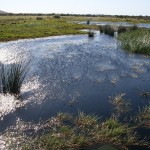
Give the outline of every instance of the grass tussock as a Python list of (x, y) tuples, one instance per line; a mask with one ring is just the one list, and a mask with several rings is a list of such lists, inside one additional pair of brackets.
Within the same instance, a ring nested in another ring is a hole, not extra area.
[(145, 125), (143, 126), (150, 129), (150, 103), (147, 107), (146, 105), (143, 110), (139, 110), (139, 115), (138, 113), (137, 118), (139, 126), (143, 125), (141, 126)]
[(117, 30), (118, 34), (127, 32), (130, 31), (128, 32), (133, 31), (139, 29), (137, 25), (135, 23), (135, 25), (127, 27), (128, 26), (119, 26)]
[(122, 115), (127, 115), (127, 114), (131, 109), (131, 105), (129, 101), (128, 103), (128, 101), (124, 99), (125, 93), (120, 93), (122, 94), (119, 94), (114, 97), (110, 97), (110, 102), (114, 107), (114, 115), (119, 118), (120, 117), (124, 116)]
[(89, 31), (88, 33), (88, 37), (94, 37), (94, 32), (93, 31)]
[(132, 30), (132, 31), (119, 34), (118, 39), (119, 39), (121, 43), (121, 47), (127, 51), (129, 52), (138, 53), (150, 55), (150, 30), (148, 29), (135, 29), (137, 30)]
[(20, 90), (23, 82), (27, 73), (29, 68), (29, 64), (30, 62), (24, 64), (23, 62), (18, 62), (20, 63), (14, 64), (7, 65), (7, 66), (2, 64), (1, 66), (1, 70), (0, 70), (1, 72), (0, 76), (2, 92), (5, 94), (7, 93), (11, 94), (16, 95), (16, 96), (20, 94)]
[(103, 33), (107, 34), (111, 36), (114, 36), (114, 28), (110, 25), (106, 25), (98, 27), (100, 28), (100, 32)]

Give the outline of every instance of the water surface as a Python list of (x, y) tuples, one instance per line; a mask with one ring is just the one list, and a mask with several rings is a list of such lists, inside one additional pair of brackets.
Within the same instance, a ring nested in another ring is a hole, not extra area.
[(134, 54), (129, 54), (120, 48), (117, 40), (116, 39), (106, 35), (97, 33), (94, 38), (90, 38), (86, 35), (80, 35), (60, 36), (44, 38), (13, 41), (0, 44), (0, 62), (8, 65), (17, 61), (18, 57), (21, 56), (26, 61), (31, 59), (30, 70), (23, 85), (21, 99), (26, 102), (25, 106), (17, 109), (9, 113), (0, 120), (0, 130), (2, 131), (16, 122), (17, 118), (19, 118), (25, 121), (32, 121), (36, 123), (40, 120), (46, 120), (59, 112), (68, 112), (76, 114), (80, 111), (84, 111), (87, 115), (92, 113), (96, 115), (109, 116), (112, 109), (112, 107), (109, 102), (109, 96), (114, 96), (119, 93), (126, 93), (125, 99), (131, 100), (135, 110), (146, 101), (146, 98), (142, 96), (142, 92), (146, 91), (150, 91), (150, 75), (149, 77), (150, 69), (150, 58), (146, 56)]

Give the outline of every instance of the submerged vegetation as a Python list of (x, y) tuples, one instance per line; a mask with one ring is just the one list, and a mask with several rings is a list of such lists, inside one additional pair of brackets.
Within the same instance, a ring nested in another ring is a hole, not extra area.
[[(13, 146), (20, 147), (24, 150), (30, 150), (34, 149), (39, 150), (43, 149), (44, 150), (75, 150), (83, 148), (84, 149), (91, 147), (95, 145), (100, 145), (109, 144), (119, 148), (119, 150), (126, 150), (131, 147), (135, 147), (138, 146), (144, 149), (148, 148), (150, 146), (148, 142), (146, 136), (143, 140), (136, 130), (144, 124), (150, 121), (149, 105), (144, 109), (131, 118), (126, 121), (124, 120), (127, 116), (125, 114), (131, 110), (128, 102), (123, 98), (125, 94), (120, 94), (110, 98), (110, 102), (114, 105), (114, 110), (111, 116), (107, 118), (103, 118), (102, 116), (88, 115), (83, 112), (79, 111), (77, 116), (67, 113), (59, 113), (54, 117), (51, 118), (45, 122), (37, 125), (33, 126), (29, 123), (29, 129), (25, 129), (24, 131), (19, 131), (20, 133), (24, 135), (30, 131), (35, 133), (28, 137), (28, 138), (24, 136), (16, 141), (12, 141)], [(122, 122), (117, 114), (120, 112), (121, 113), (121, 117), (123, 117)], [(10, 143), (10, 149), (12, 146)], [(16, 133), (18, 134), (18, 129)], [(122, 114), (124, 113), (124, 117)], [(10, 130), (9, 133), (10, 135)]]
[[(100, 121), (97, 116), (91, 115), (86, 115), (82, 112), (79, 112), (78, 116), (77, 117), (73, 117), (72, 115), (64, 113), (60, 113), (55, 117), (49, 120), (49, 133), (47, 133), (34, 139), (23, 147), (24, 150), (38, 149), (57, 150), (74, 149), (72, 150), (79, 149), (85, 147), (87, 147), (94, 144), (100, 144), (107, 143), (121, 147), (122, 147), (123, 150), (127, 145), (134, 144), (138, 144), (137, 137), (136, 139), (135, 134), (133, 131), (127, 124), (123, 124), (117, 119), (112, 117), (104, 121)], [(70, 117), (65, 117), (68, 116)]]

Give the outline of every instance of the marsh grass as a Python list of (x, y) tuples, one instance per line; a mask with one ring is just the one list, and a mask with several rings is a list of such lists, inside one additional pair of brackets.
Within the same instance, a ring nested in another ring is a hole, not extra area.
[(134, 30), (127, 32), (119, 34), (118, 39), (119, 39), (121, 43), (121, 47), (127, 51), (129, 52), (138, 53), (150, 55), (150, 30), (148, 29), (138, 29)]
[(88, 37), (94, 37), (94, 32), (90, 30), (88, 33)]
[(115, 32), (113, 27), (110, 25), (106, 25), (102, 26), (99, 26), (101, 34), (102, 33), (103, 33), (107, 34), (111, 36), (114, 36), (114, 32)]
[(60, 18), (61, 19), (49, 18), (43, 18), (45, 19), (40, 20), (42, 19), (35, 20), (37, 19), (27, 20), (19, 20), (15, 19), (10, 21), (10, 22), (6, 20), (4, 24), (3, 22), (2, 25), (0, 21), (0, 41), (7, 41), (19, 39), (32, 38), (44, 37), (61, 35), (76, 34), (87, 34), (84, 32), (79, 30), (89, 28), (88, 25), (75, 24), (75, 23), (68, 22)]
[(118, 29), (118, 34), (123, 33), (128, 31), (128, 28), (124, 26), (119, 26)]
[[(41, 150), (39, 149), (48, 150), (70, 150), (85, 149), (93, 145), (97, 145), (110, 144), (117, 147), (121, 150), (127, 150), (128, 148), (135, 147), (148, 148), (149, 144), (145, 139), (141, 140), (138, 133), (136, 131), (137, 127), (137, 121), (135, 124), (130, 122), (129, 119), (127, 122), (121, 121), (119, 117), (115, 116), (113, 112), (109, 118), (104, 118), (97, 116), (93, 114), (88, 115), (83, 112), (79, 111), (77, 116), (74, 116), (68, 113), (58, 113), (56, 116), (51, 118), (48, 122), (49, 133), (47, 133), (41, 136), (31, 139), (31, 142), (28, 141), (25, 145), (24, 144), (22, 150), (29, 150), (34, 149)], [(128, 101), (124, 99), (125, 94), (123, 93), (114, 96), (116, 97), (111, 97), (110, 101), (114, 106), (115, 114), (120, 114), (120, 115), (128, 113), (131, 109), (131, 105)], [(136, 116), (136, 120), (138, 118), (138, 125), (141, 121), (142, 124), (147, 122), (147, 120), (149, 124), (150, 114), (150, 110), (149, 106), (143, 109), (143, 110), (139, 112), (138, 117)]]
[[(34, 149), (39, 150), (72, 150), (87, 149), (92, 146), (99, 145), (109, 144), (119, 148), (119, 150), (126, 150), (130, 147), (136, 147), (140, 146), (141, 147), (148, 148), (149, 144), (146, 138), (142, 140), (137, 131), (137, 125), (132, 123), (129, 121), (125, 122), (121, 120), (113, 115), (108, 118), (104, 118), (100, 116), (97, 116), (93, 114), (88, 114), (88, 115), (83, 112), (79, 111), (77, 115), (67, 113), (59, 112), (56, 116), (52, 117), (47, 121), (41, 124), (42, 125), (38, 124), (39, 128), (38, 130), (37, 126), (38, 125), (33, 125), (33, 129), (36, 130), (36, 134), (27, 138), (27, 140), (22, 139), (24, 143), (20, 143), (20, 148), (23, 150), (30, 150)], [(123, 98), (125, 94), (119, 94), (112, 98), (111, 100), (117, 112), (126, 112), (128, 110), (120, 111), (121, 108), (128, 108), (127, 101)], [(147, 121), (150, 118), (149, 113), (149, 107), (145, 107), (138, 115), (139, 119), (139, 123), (143, 119)], [(32, 126), (29, 122), (29, 128), (26, 129), (30, 131)], [(25, 133), (24, 131), (20, 132), (24, 135)], [(39, 135), (39, 130), (42, 130)], [(17, 143), (19, 142), (19, 138), (16, 142)], [(17, 132), (18, 134), (18, 129)]]
[(49, 123), (49, 133), (47, 133), (31, 140), (32, 142), (27, 141), (29, 142), (23, 146), (23, 150), (39, 149), (50, 150), (65, 150), (67, 149), (74, 150), (82, 148), (85, 148), (89, 146), (97, 143), (99, 144), (108, 143), (122, 147), (122, 149), (128, 145), (132, 144), (136, 144), (138, 143), (134, 133), (133, 128), (128, 128), (130, 127), (126, 124), (122, 124), (117, 118), (112, 117), (103, 121), (99, 119), (100, 118), (94, 115), (87, 115), (80, 111), (76, 117), (71, 115), (72, 114), (64, 113), (59, 113), (54, 117), (51, 118), (48, 123)]
[(144, 125), (146, 127), (150, 129), (150, 104), (146, 106), (142, 109), (143, 110), (139, 109), (139, 115), (138, 113), (137, 118), (139, 126), (143, 125), (142, 126)]
[(27, 73), (29, 69), (29, 67), (30, 61), (26, 63), (20, 62), (16, 64), (12, 64), (8, 65), (1, 64), (1, 75), (0, 73), (1, 85), (2, 91), (5, 95), (7, 93), (17, 96), (19, 96), (21, 87)]
[(118, 34), (127, 32), (130, 31), (128, 32), (133, 31), (139, 29), (139, 27), (135, 24), (132, 26), (127, 27), (129, 26), (119, 26), (118, 29)]
[(130, 102), (124, 99), (125, 93), (122, 93), (118, 94), (116, 96), (112, 97), (110, 97), (110, 102), (114, 107), (114, 112), (113, 112), (115, 117), (118, 117), (119, 118), (123, 116), (124, 118), (124, 114), (126, 117), (127, 115), (131, 109), (131, 105)]
[(99, 26), (100, 32), (103, 33), (108, 34), (106, 35), (114, 36), (116, 31), (118, 34), (124, 33), (129, 31), (133, 31), (138, 29), (137, 25), (131, 26), (132, 27), (122, 26), (118, 26), (120, 27), (109, 25), (104, 25), (102, 26), (103, 25)]

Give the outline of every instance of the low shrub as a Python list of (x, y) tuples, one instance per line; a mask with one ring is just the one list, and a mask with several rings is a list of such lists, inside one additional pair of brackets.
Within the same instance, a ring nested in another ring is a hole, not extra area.
[(43, 20), (43, 18), (41, 17), (36, 17), (36, 20)]
[(61, 18), (60, 15), (54, 15), (53, 18), (57, 19)]

